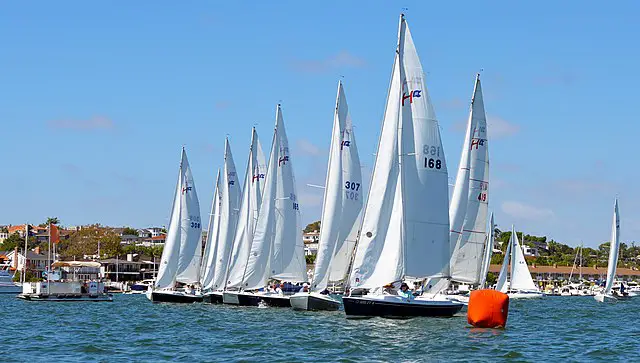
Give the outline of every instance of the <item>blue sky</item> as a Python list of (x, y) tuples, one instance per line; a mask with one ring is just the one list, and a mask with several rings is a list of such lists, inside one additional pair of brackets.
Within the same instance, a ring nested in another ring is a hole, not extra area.
[(55, 215), (68, 225), (92, 223), (141, 227), (167, 224), (181, 146), (186, 145), (204, 215), (208, 213), (216, 170), (221, 164), (225, 134), (229, 136), (238, 170), (244, 172), (252, 125), (256, 126), (266, 152), (270, 147), (276, 102), (282, 102), (305, 223), (320, 218), (321, 190), (304, 186), (308, 183), (323, 184), (337, 81), (342, 75), (366, 175), (370, 173), (392, 65), (400, 6), (408, 6), (407, 17), (424, 69), (441, 127), (451, 177), (455, 176), (475, 73), (480, 69), (489, 121), (491, 172), (490, 204), (500, 228), (507, 229), (513, 223), (526, 233), (541, 234), (572, 245), (594, 246), (609, 239), (614, 196), (620, 196), (622, 240), (635, 241), (640, 231), (640, 203), (637, 138), (640, 133), (637, 114), (640, 54), (638, 45), (640, 4), (633, 1), (616, 1), (615, 6), (593, 1), (538, 2), (524, 5), (506, 1), (483, 3), (420, 2), (397, 6), (388, 1), (306, 3), (297, 1), (228, 3), (198, 1), (185, 6), (173, 1), (101, 3), (75, 1), (22, 3), (17, 1), (0, 3), (0, 153), (2, 161), (0, 224), (38, 222)]

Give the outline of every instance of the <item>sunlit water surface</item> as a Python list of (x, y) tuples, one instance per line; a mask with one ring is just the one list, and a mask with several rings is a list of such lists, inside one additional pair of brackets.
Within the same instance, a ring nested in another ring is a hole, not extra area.
[(547, 297), (543, 299), (511, 301), (508, 324), (505, 330), (476, 329), (468, 327), (464, 311), (454, 318), (418, 318), (407, 320), (370, 319), (366, 320), (346, 320), (343, 312), (299, 312), (283, 308), (244, 308), (216, 305), (194, 304), (190, 305), (152, 304), (142, 295), (116, 295), (112, 303), (62, 303), (28, 302), (4, 295), (0, 297), (0, 320), (3, 326), (0, 361), (38, 362), (43, 361), (188, 361), (321, 361), (497, 361), (620, 361), (625, 362), (640, 361), (640, 298), (612, 305), (599, 304), (592, 297)]

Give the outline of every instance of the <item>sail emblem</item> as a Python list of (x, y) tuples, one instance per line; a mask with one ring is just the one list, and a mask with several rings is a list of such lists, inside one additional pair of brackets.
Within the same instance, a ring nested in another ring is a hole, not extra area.
[(475, 147), (476, 151), (479, 147), (480, 146), (484, 146), (486, 139), (474, 138), (471, 141), (470, 150), (471, 150)]
[(258, 173), (260, 174), (253, 175), (252, 178), (252, 182), (254, 182), (259, 179), (263, 179), (265, 178), (265, 174), (261, 173), (263, 174)]
[(341, 142), (341, 146), (340, 148), (342, 151), (344, 147), (349, 147), (350, 145), (350, 141), (346, 140)]
[(186, 194), (188, 192), (192, 190), (192, 187), (187, 185), (184, 185), (186, 186), (182, 188), (182, 194)]
[(286, 161), (287, 163), (289, 160), (289, 156), (287, 155), (284, 156), (278, 159), (278, 166), (286, 165)]
[(412, 90), (408, 92), (408, 94), (405, 92), (403, 92), (402, 101), (402, 106), (406, 105), (405, 104), (405, 100), (408, 99), (409, 99), (409, 104), (412, 104), (414, 98), (418, 98), (422, 96), (421, 95), (422, 90)]

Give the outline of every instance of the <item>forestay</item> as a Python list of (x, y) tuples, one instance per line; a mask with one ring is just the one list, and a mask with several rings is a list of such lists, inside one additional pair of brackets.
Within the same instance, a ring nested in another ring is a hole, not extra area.
[(399, 40), (370, 190), (366, 207), (350, 280), (351, 287), (370, 288), (378, 287), (405, 277), (425, 277), (441, 273), (450, 259), (448, 201), (448, 182), (446, 162), (441, 142), (439, 128), (425, 83), (422, 69), (404, 15), (400, 17)]
[(334, 118), (326, 180), (318, 250), (315, 266), (313, 287), (313, 291), (321, 291), (326, 288), (330, 280), (334, 281), (341, 280), (345, 277), (354, 244), (350, 242), (355, 240), (351, 233), (358, 221), (358, 217), (362, 208), (363, 188), (360, 164), (353, 130), (343, 87), (339, 81)]
[(495, 242), (494, 237), (495, 231), (495, 227), (493, 213), (491, 213), (490, 220), (489, 228), (486, 239), (487, 243), (485, 247), (483, 258), (483, 262), (480, 275), (480, 279), (479, 286), (484, 287), (486, 283), (486, 280), (492, 256), (493, 248)]

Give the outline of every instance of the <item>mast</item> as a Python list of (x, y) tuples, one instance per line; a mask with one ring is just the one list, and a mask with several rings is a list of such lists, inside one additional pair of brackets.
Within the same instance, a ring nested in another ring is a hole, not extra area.
[(28, 239), (29, 229), (29, 225), (27, 222), (25, 225), (25, 235), (24, 256), (24, 262), (22, 274), (22, 282), (25, 283), (26, 281), (26, 272), (28, 259), (27, 259)]
[(583, 243), (581, 243), (580, 250), (580, 254), (579, 271), (579, 278), (581, 282), (582, 280), (582, 257)]
[[(405, 252), (407, 249), (406, 242), (406, 220), (405, 203), (403, 202), (405, 199), (405, 183), (403, 161), (403, 127), (404, 117), (403, 117), (402, 108), (398, 114), (400, 119), (398, 123), (398, 137), (397, 141), (398, 151), (398, 158), (399, 178), (401, 193), (401, 199), (400, 203), (401, 207), (401, 226), (400, 231), (401, 245), (401, 257), (403, 268), (401, 278), (403, 281), (406, 276)], [(400, 24), (397, 51), (398, 55), (400, 78), (401, 81), (405, 79), (403, 56), (403, 50), (405, 22), (404, 12), (400, 14)], [(401, 99), (402, 87), (397, 97)]]
[(48, 255), (47, 282), (47, 292), (49, 295), (50, 291), (50, 285), (51, 265), (51, 233), (52, 225), (53, 224), (49, 223), (48, 236)]

